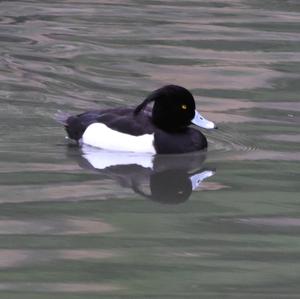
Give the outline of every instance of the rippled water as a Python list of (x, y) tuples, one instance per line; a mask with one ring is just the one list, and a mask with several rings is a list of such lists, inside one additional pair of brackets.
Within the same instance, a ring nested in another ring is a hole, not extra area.
[[(0, 298), (273, 298), (299, 298), (300, 226), (299, 184), (300, 158), (300, 104), (299, 100), (300, 56), (300, 6), (298, 0), (253, 0), (177, 1), (91, 0), (35, 1), (0, 1), (0, 189)], [(196, 97), (198, 109), (206, 116), (217, 123), (220, 130), (206, 133), (210, 147), (205, 155), (192, 154), (169, 158), (155, 157), (153, 172), (147, 168), (149, 157), (111, 157), (109, 153), (94, 154), (66, 144), (64, 130), (52, 118), (57, 110), (80, 112), (86, 109), (138, 104), (150, 91), (168, 83), (180, 84), (190, 89)], [(104, 168), (107, 159), (117, 161), (114, 168)], [(124, 160), (140, 159), (140, 165), (129, 165)], [(95, 163), (101, 163), (102, 169), (94, 169)]]

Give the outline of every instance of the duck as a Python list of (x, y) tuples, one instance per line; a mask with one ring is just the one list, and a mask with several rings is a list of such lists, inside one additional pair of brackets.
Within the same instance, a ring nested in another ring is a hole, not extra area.
[[(56, 115), (56, 120), (63, 124), (67, 133), (69, 139), (73, 140), (80, 145), (86, 145), (106, 150), (139, 153), (164, 154), (177, 154), (193, 152), (207, 149), (207, 140), (204, 134), (194, 127), (209, 129), (213, 129), (217, 128), (215, 123), (205, 118), (196, 110), (194, 97), (190, 91), (183, 87), (176, 85), (166, 85), (150, 93), (140, 104), (135, 107), (124, 107), (96, 110), (92, 110), (75, 115), (61, 112)], [(153, 103), (152, 107), (149, 106)]]

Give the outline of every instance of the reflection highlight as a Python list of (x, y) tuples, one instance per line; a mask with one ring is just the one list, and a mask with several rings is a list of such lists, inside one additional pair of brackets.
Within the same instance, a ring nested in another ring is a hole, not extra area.
[(78, 162), (81, 167), (96, 170), (106, 178), (110, 178), (116, 181), (124, 188), (130, 188), (136, 193), (150, 200), (167, 204), (177, 204), (187, 201), (193, 191), (201, 189), (203, 181), (215, 174), (215, 169), (207, 169), (203, 166), (206, 156), (206, 152), (199, 152), (177, 155), (158, 155), (114, 152), (98, 149), (88, 146), (82, 146), (82, 158)]

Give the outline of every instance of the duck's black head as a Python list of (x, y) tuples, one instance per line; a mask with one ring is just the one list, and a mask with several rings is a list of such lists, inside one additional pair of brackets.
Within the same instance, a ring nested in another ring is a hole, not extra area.
[(154, 91), (145, 99), (143, 103), (138, 106), (135, 111), (137, 113), (145, 107), (149, 102), (154, 102), (152, 113), (152, 119), (155, 125), (162, 129), (170, 131), (175, 131), (185, 127), (191, 124), (191, 122), (195, 115), (195, 102), (193, 97), (191, 93), (186, 89), (182, 87), (175, 85), (168, 85)]

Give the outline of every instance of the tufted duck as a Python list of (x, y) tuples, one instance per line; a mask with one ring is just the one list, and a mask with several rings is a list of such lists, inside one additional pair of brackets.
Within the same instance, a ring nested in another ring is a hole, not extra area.
[[(110, 109), (89, 111), (75, 116), (71, 116), (63, 113), (57, 115), (57, 120), (64, 124), (69, 138), (75, 140), (80, 143), (108, 150), (136, 152), (144, 152), (162, 154), (174, 154), (191, 152), (201, 150), (207, 148), (207, 141), (205, 136), (199, 131), (189, 126), (193, 124), (200, 127), (208, 129), (216, 128), (214, 123), (204, 118), (200, 113), (195, 110), (195, 102), (191, 93), (185, 88), (175, 85), (168, 85), (152, 92), (141, 104), (134, 108), (116, 108)], [(155, 102), (152, 109), (147, 105), (152, 102)]]

